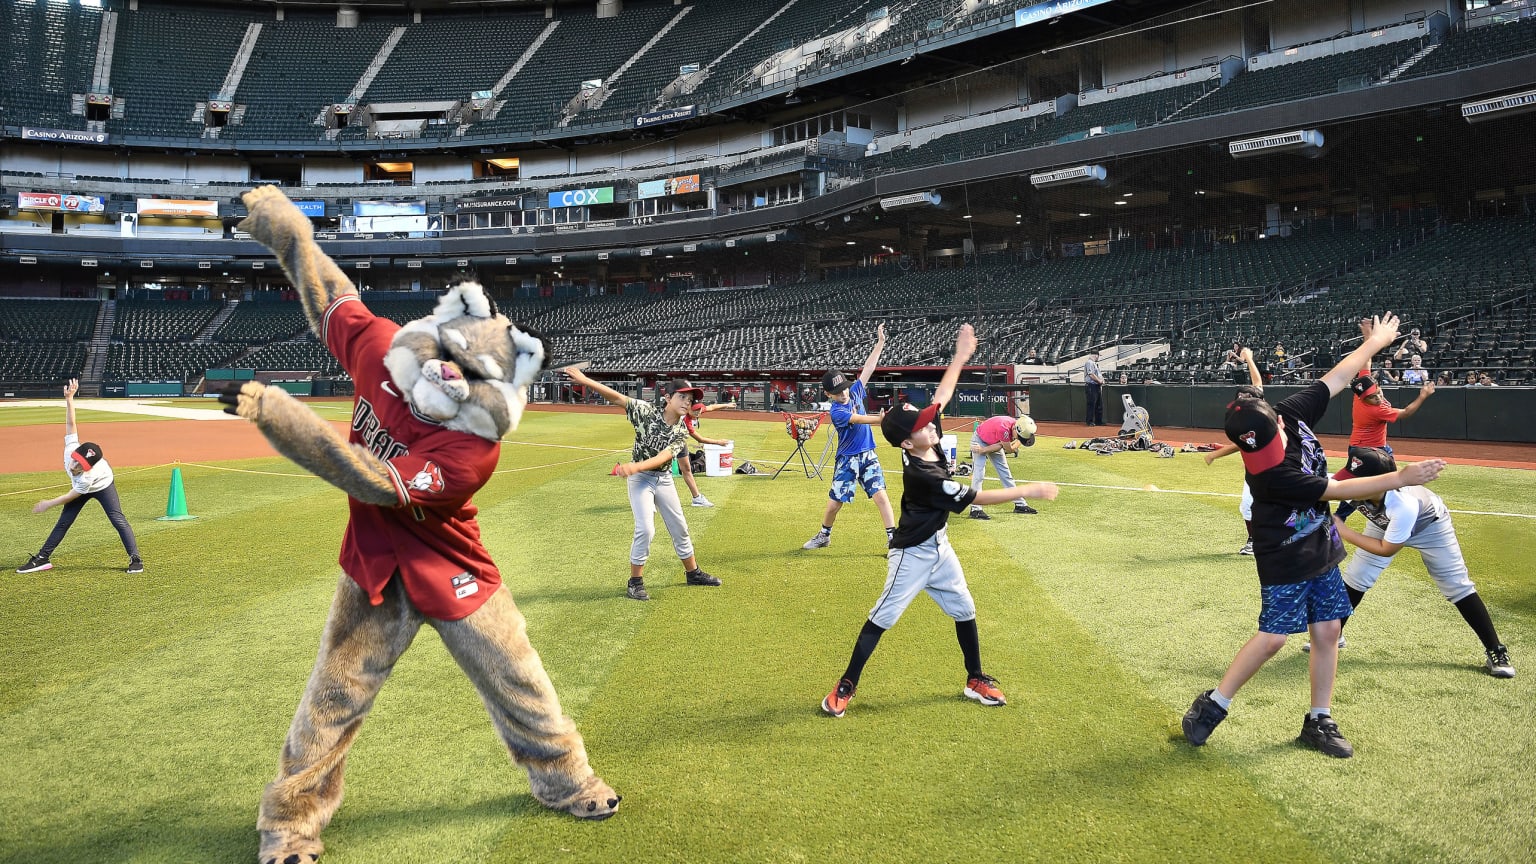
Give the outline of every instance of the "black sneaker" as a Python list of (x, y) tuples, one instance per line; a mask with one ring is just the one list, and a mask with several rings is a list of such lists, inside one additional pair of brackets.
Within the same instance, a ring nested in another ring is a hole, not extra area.
[(25, 574), (44, 571), (52, 569), (52, 565), (48, 557), (40, 555), (34, 554), (24, 566), (17, 569), (17, 573)]
[(1217, 704), (1212, 697), (1212, 690), (1207, 690), (1198, 696), (1182, 719), (1182, 728), (1187, 741), (1196, 747), (1204, 744), (1213, 730), (1227, 717), (1228, 712)]
[(144, 564), (141, 558), (133, 557), (130, 561), (129, 565), (126, 571), (129, 574), (139, 574), (144, 572)]
[(976, 507), (972, 507), (969, 511), (969, 518), (977, 520), (989, 521), (991, 517), (983, 509)]
[(1298, 740), (1330, 756), (1337, 758), (1351, 758), (1354, 754), (1352, 746), (1342, 735), (1336, 723), (1329, 715), (1322, 715), (1315, 718), (1309, 714), (1304, 720), (1304, 724)]
[(1512, 665), (1507, 647), (1502, 644), (1486, 652), (1486, 666), (1489, 672), (1493, 677), (1507, 679), (1515, 677), (1515, 670)]
[(1026, 503), (1022, 502), (1016, 502), (1013, 512), (1017, 514), (1023, 514), (1036, 515), (1039, 511)]
[(719, 579), (710, 575), (701, 568), (690, 571), (686, 571), (685, 576), (687, 585), (704, 586), (719, 586), (722, 584)]
[(627, 597), (634, 600), (647, 601), (650, 599), (649, 595), (641, 579), (635, 579), (631, 578), (628, 583), (626, 593)]

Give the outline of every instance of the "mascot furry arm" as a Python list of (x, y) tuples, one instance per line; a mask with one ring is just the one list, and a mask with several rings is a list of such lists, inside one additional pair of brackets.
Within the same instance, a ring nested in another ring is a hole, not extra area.
[[(271, 444), (284, 456), (362, 502), (382, 506), (395, 506), (399, 500), (386, 463), (362, 446), (349, 444), (333, 427), (285, 391), (254, 381), (220, 397), (229, 412), (254, 422)], [(243, 196), (250, 215), (238, 226), (273, 251), (300, 296), (305, 315), (317, 338), (324, 340), (323, 317), (326, 309), (342, 295), (357, 294), (356, 288), (315, 243), (310, 222), (277, 188), (269, 186), (257, 188)]]

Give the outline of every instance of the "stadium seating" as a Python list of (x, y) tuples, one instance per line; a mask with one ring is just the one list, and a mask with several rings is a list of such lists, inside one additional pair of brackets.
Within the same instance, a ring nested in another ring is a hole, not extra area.
[(261, 344), (277, 341), (297, 335), (308, 328), (300, 305), (296, 302), (246, 302), (238, 305), (214, 336), (217, 341), (229, 343)]
[(257, 17), (237, 11), (188, 8), (146, 3), (137, 10), (120, 13), (112, 79), (114, 94), (124, 100), (123, 118), (107, 121), (108, 133), (197, 138), (201, 136), (205, 125), (196, 116), (196, 105), (219, 91), (250, 23)]
[(89, 340), (92, 336), (99, 305), (97, 301), (0, 299), (0, 342), (44, 342), (63, 343)]
[(117, 304), (117, 312), (112, 337), (113, 341), (138, 342), (180, 342), (189, 340), (213, 318), (223, 304), (214, 302), (168, 301), (122, 301)]
[(71, 95), (84, 93), (90, 88), (101, 24), (101, 10), (73, 4), (11, 0), (0, 0), (0, 106), (5, 106), (4, 122), (68, 129), (85, 129), (85, 118), (72, 112)]
[(32, 384), (39, 385), (61, 384), (72, 378), (80, 377), (85, 366), (87, 350), (85, 345), (79, 343), (23, 344), (0, 343), (0, 383), (9, 386)]
[(208, 368), (226, 367), (243, 349), (238, 347), (214, 343), (193, 344), (187, 343), (113, 343), (110, 348), (104, 373), (105, 380), (183, 380), (202, 376)]
[(1373, 46), (1318, 58), (1239, 74), (1215, 93), (1181, 114), (1179, 119), (1189, 119), (1334, 93), (1369, 85), (1381, 79), (1422, 47), (1421, 41), (1416, 39)]
[(516, 14), (437, 15), (410, 26), (364, 94), (365, 103), (422, 100), (464, 99), (475, 91), (491, 89), (544, 28), (547, 23), (542, 15)]
[(1536, 54), (1536, 18), (1528, 17), (1512, 23), (1490, 25), (1468, 30), (1453, 31), (1437, 49), (1403, 73), (1398, 80), (1403, 80), (1437, 74), (1523, 56)]

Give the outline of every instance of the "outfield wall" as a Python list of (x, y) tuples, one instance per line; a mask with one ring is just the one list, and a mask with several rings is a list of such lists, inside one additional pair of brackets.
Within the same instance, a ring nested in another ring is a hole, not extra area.
[[(1414, 416), (1391, 425), (1388, 438), (1415, 438), (1536, 443), (1536, 388), (1439, 387)], [(1123, 413), (1121, 394), (1129, 392), (1136, 404), (1148, 410), (1153, 427), (1221, 428), (1225, 406), (1235, 393), (1231, 385), (1128, 385), (1106, 384), (1103, 389), (1104, 421), (1118, 429)], [(1082, 422), (1086, 412), (1084, 385), (1036, 384), (1029, 386), (1031, 415), (1039, 421)], [(1349, 435), (1351, 423), (1350, 396), (1337, 396), (1316, 431), (1321, 434)], [(1418, 387), (1387, 387), (1382, 389), (1394, 406), (1404, 407), (1416, 397)], [(1273, 403), (1300, 390), (1294, 385), (1269, 385), (1265, 393)]]

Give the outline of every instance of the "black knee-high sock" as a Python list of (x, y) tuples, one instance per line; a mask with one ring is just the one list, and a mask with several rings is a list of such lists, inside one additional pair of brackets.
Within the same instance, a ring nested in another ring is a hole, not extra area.
[(1247, 538), (1250, 543), (1253, 539), (1252, 522), (1251, 520), (1245, 520), (1245, 527), (1247, 534)]
[(844, 677), (854, 685), (858, 684), (863, 668), (877, 646), (879, 641), (885, 630), (867, 619), (860, 633)]
[[(1346, 589), (1352, 608), (1357, 609), (1365, 594), (1365, 592), (1358, 590), (1346, 585)], [(1346, 625), (1351, 616), (1344, 616), (1341, 620), (1341, 629)]]
[(962, 651), (965, 665), (969, 677), (975, 677), (982, 674), (981, 664), (979, 657), (979, 636), (975, 618), (968, 621), (956, 621), (956, 628), (957, 637)]
[(1487, 651), (1502, 645), (1484, 603), (1478, 594), (1474, 593), (1454, 604), (1457, 609), (1482, 642)]

